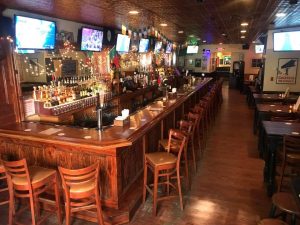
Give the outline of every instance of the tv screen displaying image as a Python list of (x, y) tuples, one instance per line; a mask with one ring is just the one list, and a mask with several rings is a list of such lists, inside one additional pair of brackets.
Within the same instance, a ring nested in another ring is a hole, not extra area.
[(282, 32), (274, 33), (273, 40), (274, 47), (274, 51), (300, 51), (300, 31), (294, 31), (290, 32)]
[(98, 30), (94, 29), (88, 28), (83, 27), (81, 33), (81, 40), (80, 47), (81, 45), (81, 50), (86, 51), (101, 51), (102, 47), (103, 37), (103, 31)]
[(130, 40), (129, 36), (120, 34), (118, 34), (116, 47), (116, 51), (121, 52), (128, 52), (129, 50)]
[(162, 47), (162, 42), (161, 41), (157, 41), (155, 44), (155, 47), (154, 52), (156, 52), (156, 53), (160, 51)]
[(15, 29), (16, 47), (19, 49), (32, 49), (51, 50), (55, 48), (56, 28), (56, 23), (52, 21), (43, 20), (20, 16), (15, 16)]
[(144, 53), (148, 52), (149, 46), (149, 39), (141, 39), (139, 45), (139, 51), (140, 53)]
[(167, 55), (168, 54), (172, 52), (173, 44), (171, 43), (167, 43), (166, 50)]
[(188, 46), (187, 49), (187, 54), (194, 54), (198, 53), (198, 46)]
[(255, 45), (255, 53), (258, 54), (263, 53), (264, 49), (264, 45)]

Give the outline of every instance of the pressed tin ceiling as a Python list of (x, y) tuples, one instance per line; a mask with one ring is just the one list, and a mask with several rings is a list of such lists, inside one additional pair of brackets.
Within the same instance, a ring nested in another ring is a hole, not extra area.
[[(256, 39), (262, 32), (266, 32), (270, 24), (276, 28), (294, 26), (300, 25), (300, 8), (299, 3), (291, 5), (288, 0), (0, 0), (1, 4), (5, 7), (79, 22), (100, 26), (106, 26), (120, 28), (122, 24), (132, 29), (142, 29), (149, 26), (153, 26), (169, 39), (178, 43), (184, 43), (190, 35), (207, 41), (207, 43), (248, 43)], [(241, 22), (247, 22), (246, 33), (241, 34)], [(285, 12), (287, 15), (281, 18), (276, 18), (276, 12)], [(136, 15), (128, 14), (134, 9), (140, 13)], [(167, 26), (160, 26), (160, 24), (167, 24)], [(242, 35), (245, 35), (245, 39), (241, 39)], [(182, 30), (182, 34), (177, 33)]]

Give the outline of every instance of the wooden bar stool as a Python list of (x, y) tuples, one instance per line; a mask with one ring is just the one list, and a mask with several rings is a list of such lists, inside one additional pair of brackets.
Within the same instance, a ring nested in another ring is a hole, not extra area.
[[(170, 186), (177, 190), (179, 195), (180, 203), (181, 210), (183, 210), (183, 204), (181, 188), (180, 171), (180, 165), (181, 157), (185, 147), (186, 143), (186, 136), (180, 131), (170, 129), (169, 135), (168, 152), (158, 152), (145, 154), (144, 167), (144, 175), (143, 198), (143, 202), (145, 202), (147, 190), (153, 197), (153, 215), (156, 215), (157, 207), (157, 202), (161, 200), (173, 197), (177, 197), (176, 195), (170, 196)], [(158, 185), (162, 184), (167, 185), (167, 196), (163, 197), (158, 197)], [(171, 153), (171, 143), (175, 141), (180, 143), (180, 148), (177, 156)], [(148, 167), (154, 174), (154, 183), (148, 185), (147, 182), (148, 176), (147, 178)], [(177, 179), (177, 186), (171, 183), (172, 179)], [(159, 182), (159, 178), (166, 178), (166, 181)], [(153, 189), (150, 188), (153, 187)]]
[[(280, 176), (278, 188), (278, 192), (280, 192), (282, 187), (283, 179), (286, 176), (292, 176), (299, 175), (300, 167), (300, 137), (298, 136), (284, 136), (283, 150), (282, 163), (281, 168), (279, 172)], [(288, 168), (291, 170), (291, 173), (285, 173)], [(293, 174), (292, 172), (296, 172), (295, 171), (297, 172)]]
[[(187, 158), (188, 145), (193, 134), (192, 131), (193, 131), (194, 123), (190, 121), (182, 120), (180, 121), (179, 122), (179, 130), (186, 135), (187, 139), (186, 140), (186, 146), (185, 146), (183, 154), (184, 154), (184, 161), (183, 161), (185, 169), (186, 180), (186, 184), (189, 189), (190, 187), (189, 175), (188, 156)], [(172, 142), (171, 145), (171, 152), (174, 153), (178, 154), (178, 153), (180, 149), (180, 141), (179, 143), (176, 139), (176, 142)], [(159, 149), (162, 147), (165, 151), (169, 151), (168, 150), (169, 139), (161, 139), (163, 140), (159, 140)]]
[[(1, 162), (0, 163), (0, 181), (2, 181), (6, 183), (7, 183), (7, 179), (4, 166), (3, 166)], [(0, 199), (0, 206), (2, 205), (9, 204), (10, 200), (9, 202), (9, 199), (6, 200)], [(7, 186), (3, 187), (2, 188), (1, 186), (0, 191), (1, 196), (3, 192), (7, 192), (9, 191)], [(9, 221), (8, 223), (9, 225), (12, 224), (12, 221)]]
[(96, 209), (97, 217), (99, 225), (104, 225), (103, 213), (100, 199), (99, 184), (99, 162), (93, 165), (85, 168), (73, 170), (63, 168), (59, 166), (59, 171), (61, 176), (64, 193), (65, 201), (66, 221), (66, 225), (70, 225), (71, 213), (78, 212), (86, 210)]
[(288, 225), (288, 224), (281, 220), (269, 218), (265, 219), (264, 219), (260, 221), (259, 221), (257, 225)]
[(198, 105), (195, 105), (193, 109), (192, 108), (192, 112), (198, 114), (200, 116), (199, 119), (196, 130), (196, 137), (198, 145), (199, 150), (200, 152), (200, 156), (204, 155), (203, 154), (204, 146), (201, 145), (201, 141), (203, 143), (205, 138), (206, 138), (205, 130), (203, 120), (204, 118), (203, 113), (204, 111), (202, 107)]
[(291, 225), (296, 225), (296, 219), (300, 214), (300, 212), (296, 202), (292, 194), (290, 193), (280, 192), (276, 192), (272, 197), (272, 209), (271, 207), (270, 217), (272, 218), (276, 217), (276, 210), (280, 210), (283, 217), (285, 220), (286, 215), (291, 215)]
[(16, 216), (14, 205), (14, 198), (29, 198), (32, 221), (32, 225), (41, 224), (49, 215), (40, 218), (40, 208), (39, 204), (40, 198), (40, 194), (44, 193), (50, 189), (54, 187), (55, 195), (55, 208), (57, 215), (59, 224), (63, 223), (62, 222), (61, 216), (60, 199), (58, 185), (57, 173), (56, 170), (35, 166), (28, 167), (25, 159), (21, 159), (23, 160), (7, 162), (9, 161), (3, 161), (6, 173), (10, 195), (9, 212), (9, 222), (21, 224), (14, 220)]

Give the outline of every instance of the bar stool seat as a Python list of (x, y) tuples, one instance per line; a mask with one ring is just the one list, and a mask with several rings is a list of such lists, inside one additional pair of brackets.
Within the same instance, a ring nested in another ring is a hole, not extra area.
[[(45, 168), (36, 166), (32, 166), (34, 167), (29, 167), (28, 170), (31, 182), (32, 185), (34, 186), (40, 182), (50, 178), (51, 179), (56, 173), (56, 171), (52, 169)], [(27, 179), (26, 177), (12, 177), (12, 182), (14, 185), (23, 186), (28, 184)]]
[(264, 219), (260, 221), (257, 225), (288, 225), (288, 224), (281, 220), (277, 219), (273, 219), (267, 218), (269, 219)]
[(297, 208), (297, 203), (296, 203), (292, 194), (284, 192), (277, 192), (279, 193), (275, 193), (272, 197), (272, 204), (276, 206), (279, 209), (285, 212), (292, 214), (300, 215), (300, 212), (298, 206)]
[[(3, 165), (3, 163), (2, 165), (0, 161), (0, 180), (6, 180), (7, 178), (5, 173), (5, 169)], [(0, 205), (8, 204), (9, 202), (9, 200), (1, 200), (0, 203)], [(0, 188), (0, 193), (7, 191), (8, 191), (8, 187), (2, 187), (4, 188)]]
[[(180, 147), (180, 143), (178, 141), (172, 140), (171, 145), (171, 150), (176, 152), (177, 151), (178, 151)], [(159, 139), (159, 144), (164, 150), (168, 150), (168, 141), (170, 140), (166, 139), (161, 139), (160, 141)]]
[(166, 152), (154, 152), (156, 153), (146, 154), (146, 155), (148, 162), (154, 166), (157, 166), (169, 164), (172, 166), (177, 162), (177, 158), (174, 154)]
[(70, 195), (79, 194), (86, 192), (93, 191), (95, 190), (96, 186), (95, 182), (91, 181), (87, 181), (89, 182), (84, 182), (75, 184), (74, 182), (74, 184), (70, 184)]

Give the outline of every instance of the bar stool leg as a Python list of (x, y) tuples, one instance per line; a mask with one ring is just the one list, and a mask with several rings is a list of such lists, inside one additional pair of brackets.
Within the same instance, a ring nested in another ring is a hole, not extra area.
[(183, 203), (182, 196), (181, 183), (180, 176), (179, 167), (177, 170), (177, 179), (178, 189), (180, 204), (181, 210), (183, 210)]
[(71, 214), (70, 205), (70, 199), (67, 198), (66, 201), (65, 205), (66, 215), (65, 222), (66, 220), (65, 225), (70, 225)]
[(57, 218), (59, 224), (62, 224), (62, 216), (61, 211), (60, 196), (58, 184), (58, 178), (56, 174), (55, 173), (54, 184), (55, 198), (56, 202)]
[(157, 203), (158, 187), (158, 172), (159, 172), (157, 168), (154, 168), (154, 180), (153, 195), (153, 215), (156, 216), (157, 208)]
[(9, 193), (9, 216), (8, 225), (13, 225), (13, 218), (15, 213), (14, 198), (13, 188), (11, 182), (10, 178), (8, 177), (7, 176), (7, 181)]
[(197, 170), (196, 165), (196, 159), (195, 152), (195, 148), (194, 144), (195, 146), (194, 140), (195, 139), (191, 138), (192, 146), (192, 153), (193, 163), (195, 174), (196, 172), (196, 168)]
[(296, 215), (294, 214), (292, 214), (291, 221), (291, 225), (296, 225)]
[(35, 211), (35, 207), (34, 202), (35, 204), (34, 195), (33, 193), (30, 193), (30, 198), (29, 196), (30, 204), (31, 213), (32, 221), (32, 225), (36, 225)]
[(34, 198), (35, 208), (36, 217), (36, 221), (39, 221), (40, 215), (40, 210), (39, 199), (38, 194), (33, 194)]
[(184, 152), (184, 157), (185, 163), (184, 161), (185, 167), (186, 181), (186, 185), (187, 189), (191, 190), (189, 189), (191, 189), (190, 183), (190, 179), (188, 169), (188, 162), (187, 151), (187, 147), (186, 145)]
[(148, 190), (146, 190), (147, 180), (147, 168), (148, 170), (146, 160), (145, 158), (144, 167), (144, 179), (143, 194), (143, 203), (145, 203), (146, 199), (146, 193), (147, 195), (146, 191)]
[(273, 204), (272, 204), (270, 213), (269, 217), (272, 218), (276, 217), (275, 216), (276, 210), (276, 206)]

